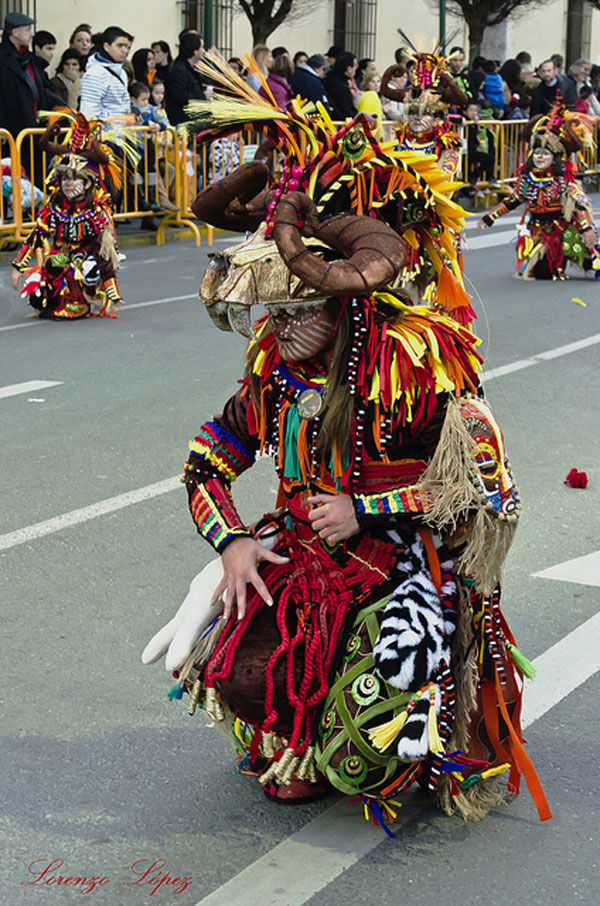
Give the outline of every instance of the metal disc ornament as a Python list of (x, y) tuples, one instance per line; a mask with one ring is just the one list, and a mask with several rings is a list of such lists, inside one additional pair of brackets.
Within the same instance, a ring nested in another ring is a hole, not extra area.
[(297, 401), (297, 410), (301, 418), (306, 419), (311, 419), (318, 415), (322, 407), (323, 400), (320, 391), (314, 388), (310, 388), (303, 391), (300, 395)]

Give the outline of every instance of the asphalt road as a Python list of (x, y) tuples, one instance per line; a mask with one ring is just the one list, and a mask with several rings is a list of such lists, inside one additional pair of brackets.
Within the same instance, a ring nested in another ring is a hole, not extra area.
[[(142, 668), (139, 655), (147, 640), (179, 605), (193, 576), (212, 556), (187, 515), (184, 490), (175, 488), (137, 503), (123, 495), (179, 475), (189, 439), (233, 390), (244, 359), (242, 338), (218, 332), (194, 298), (206, 260), (206, 247), (177, 242), (161, 248), (128, 248), (120, 280), (127, 303), (119, 319), (59, 324), (29, 320), (27, 307), (11, 290), (7, 257), (0, 259), (0, 421), (3, 441), (2, 510), (0, 515), (1, 605), (5, 642), (1, 736), (4, 803), (0, 820), (2, 905), (79, 903), (82, 887), (41, 883), (53, 873), (99, 878), (86, 897), (99, 906), (145, 906), (156, 903), (194, 906), (215, 891), (210, 903), (262, 905), (265, 898), (252, 879), (259, 874), (277, 906), (358, 904), (459, 905), (470, 902), (598, 906), (597, 815), (599, 651), (583, 644), (573, 668), (589, 663), (590, 678), (564, 697), (562, 690), (526, 732), (530, 750), (555, 816), (541, 825), (527, 792), (477, 826), (441, 816), (419, 793), (407, 795), (396, 837), (374, 836), (358, 858), (348, 857), (339, 871), (329, 866), (364, 833), (361, 812), (346, 814), (336, 797), (311, 806), (281, 809), (266, 802), (257, 784), (236, 773), (228, 742), (166, 697), (170, 679), (160, 665)], [(525, 510), (507, 568), (503, 605), (523, 652), (537, 658), (600, 613), (600, 570), (586, 583), (539, 578), (534, 573), (599, 551), (600, 436), (598, 426), (600, 284), (577, 277), (565, 283), (521, 283), (513, 280), (509, 225), (496, 225), (497, 247), (475, 240), (466, 255), (466, 270), (477, 292), (478, 329), (489, 373), (488, 396), (501, 423)], [(242, 515), (254, 517), (271, 506), (276, 482), (269, 462), (261, 461), (235, 485)], [(115, 497), (121, 508), (77, 522), (75, 512)], [(345, 817), (327, 843), (319, 842), (320, 823), (341, 810)], [(562, 483), (571, 467), (588, 472), (589, 488), (573, 490)], [(2, 397), (2, 388), (35, 380), (55, 385)], [(18, 531), (65, 515), (61, 528), (52, 522), (45, 533)], [(35, 886), (30, 883), (54, 860), (61, 860)], [(169, 876), (157, 890), (150, 879)]]

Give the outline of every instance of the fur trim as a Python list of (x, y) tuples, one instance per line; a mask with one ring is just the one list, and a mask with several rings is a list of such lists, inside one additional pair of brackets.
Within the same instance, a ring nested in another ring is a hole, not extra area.
[(105, 228), (102, 233), (101, 243), (99, 253), (102, 258), (110, 262), (115, 271), (119, 268), (119, 260), (114, 232), (112, 228)]

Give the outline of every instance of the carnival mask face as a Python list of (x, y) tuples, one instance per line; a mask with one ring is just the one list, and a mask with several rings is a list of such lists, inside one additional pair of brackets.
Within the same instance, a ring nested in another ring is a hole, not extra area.
[(433, 131), (436, 125), (436, 117), (430, 113), (428, 113), (426, 108), (422, 110), (423, 105), (410, 105), (407, 114), (408, 125), (412, 133), (416, 135), (423, 134)]
[(506, 454), (502, 433), (489, 406), (482, 399), (470, 399), (461, 406), (461, 415), (468, 431), (476, 445), (474, 460), (477, 469), (479, 484), (489, 506), (502, 518), (506, 518), (517, 515), (520, 507), (518, 494)]
[(533, 152), (533, 164), (536, 169), (545, 170), (550, 168), (554, 160), (554, 154), (547, 148), (536, 148)]
[(73, 178), (64, 176), (61, 180), (61, 190), (63, 194), (67, 199), (72, 200), (84, 194), (86, 188), (86, 184), (83, 178)]
[(334, 329), (334, 324), (325, 308), (321, 308), (316, 310), (300, 311), (294, 315), (293, 309), (287, 311), (279, 309), (275, 312), (270, 312), (270, 321), (278, 346), (281, 357), (284, 361), (302, 361), (311, 357), (324, 350), (333, 337)]

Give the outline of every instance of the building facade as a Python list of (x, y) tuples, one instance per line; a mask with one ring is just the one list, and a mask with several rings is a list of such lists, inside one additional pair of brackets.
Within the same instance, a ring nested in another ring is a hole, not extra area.
[[(0, 0), (0, 15), (12, 10), (24, 11), (36, 18), (38, 28), (50, 30), (57, 35), (59, 53), (67, 46), (69, 36), (75, 26), (84, 22), (99, 31), (111, 24), (118, 24), (135, 34), (135, 48), (146, 46), (159, 39), (167, 40), (176, 54), (177, 34), (185, 26), (197, 28), (226, 54), (240, 55), (252, 47), (251, 27), (236, 0), (131, 0), (125, 5), (108, 0), (104, 5), (95, 0)], [(300, 16), (286, 21), (267, 39), (271, 45), (285, 45), (290, 51), (325, 52), (331, 44), (341, 44), (361, 57), (374, 57), (381, 71), (392, 62), (395, 49), (403, 43), (396, 30), (400, 26), (420, 49), (432, 49), (438, 34), (438, 18), (433, 4), (427, 0), (404, 1), (394, 0), (297, 0)], [(586, 0), (552, 0), (544, 5), (527, 10), (486, 33), (482, 53), (502, 60), (528, 49), (535, 63), (539, 63), (551, 53), (562, 53), (570, 61), (582, 56), (600, 63), (600, 13)], [(451, 43), (468, 46), (468, 35), (463, 20), (447, 16), (447, 33), (455, 32)]]

